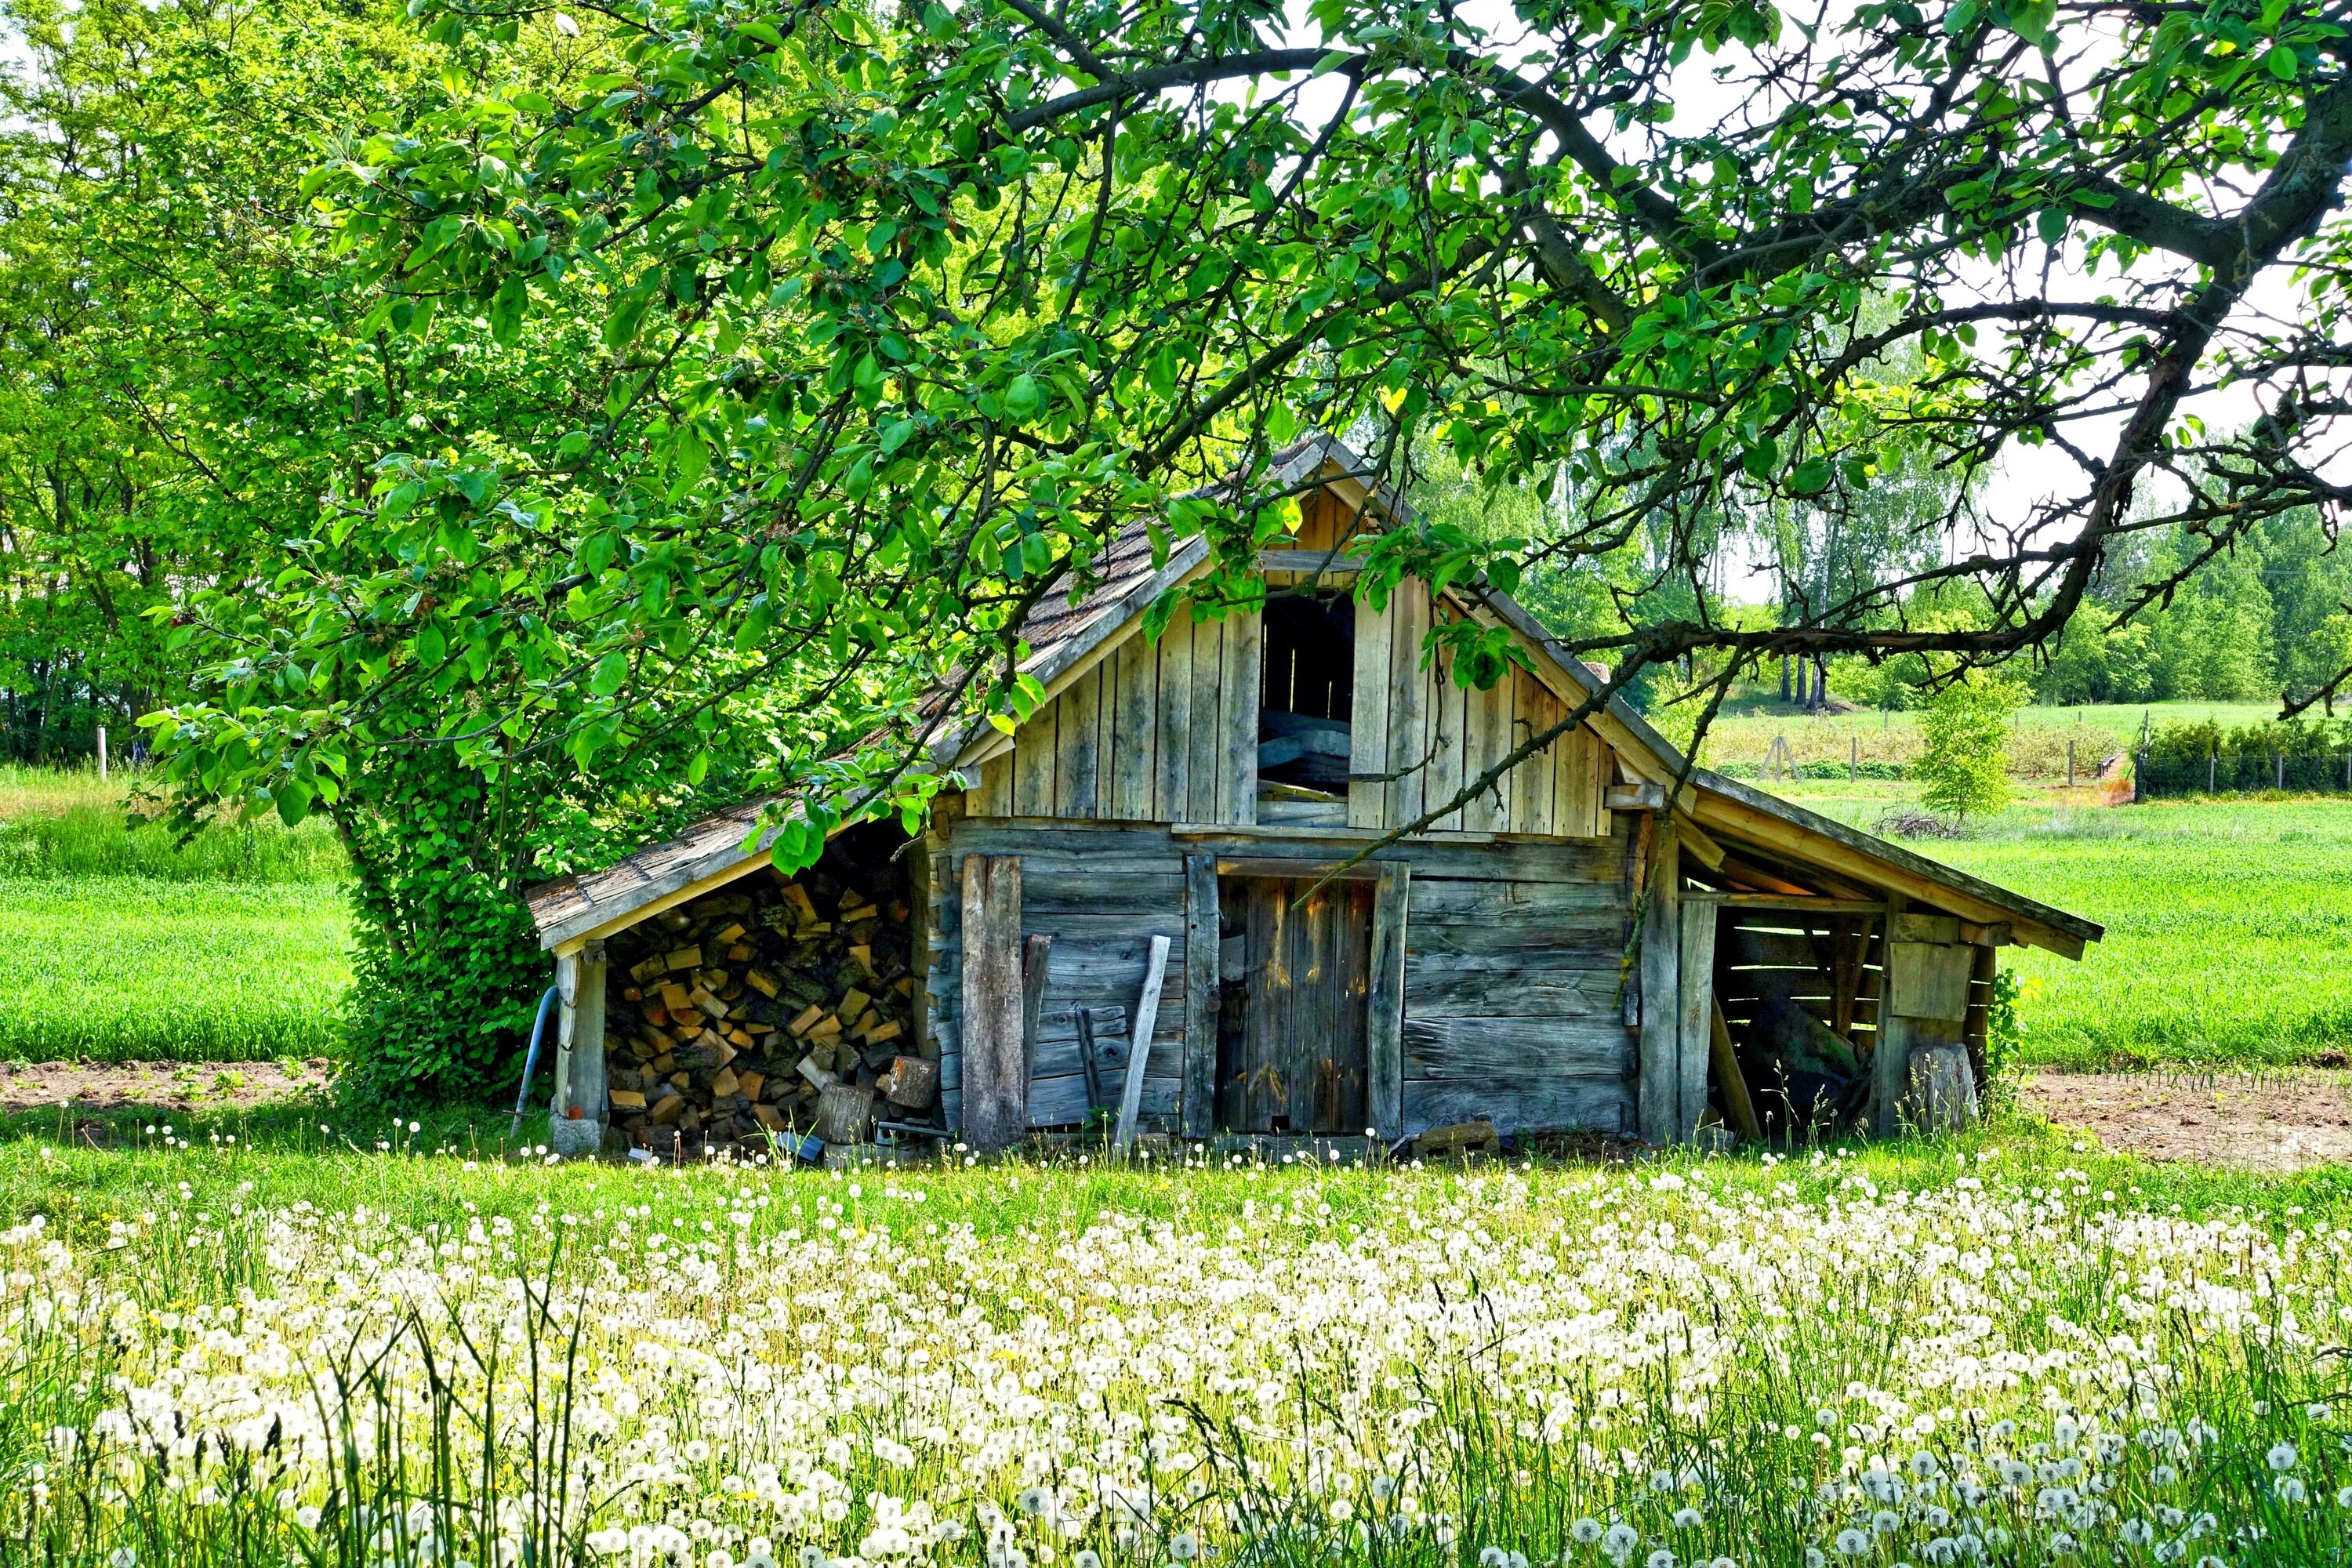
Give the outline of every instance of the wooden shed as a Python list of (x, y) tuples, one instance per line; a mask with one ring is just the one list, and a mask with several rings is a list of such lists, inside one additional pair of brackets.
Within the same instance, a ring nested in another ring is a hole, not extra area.
[[(1265, 608), (1145, 635), (1146, 607), (1209, 567), (1204, 541), (1187, 541), (1158, 569), (1141, 533), (1116, 542), (1092, 591), (1039, 610), (1024, 630), (1045, 702), (1011, 736), (982, 726), (940, 755), (961, 783), (916, 841), (884, 825), (852, 829), (791, 886), (745, 845), (757, 801), (605, 869), (535, 888), (529, 900), (566, 1000), (557, 1133), (677, 1147), (812, 1126), (857, 1137), (876, 1120), (1002, 1146), (1029, 1131), (1101, 1123), (1184, 1133), (1399, 1137), (1484, 1119), (1500, 1132), (1597, 1131), (1673, 1144), (1716, 1122), (1746, 1133), (1947, 1122), (1972, 1100), (1998, 946), (2025, 942), (2077, 959), (2100, 927), (1700, 768), (1668, 804), (1679, 757), (1633, 710), (1615, 700), (1434, 826), (1333, 869), (1565, 714), (1602, 683), (1505, 595), (1405, 587), (1379, 612), (1354, 600), (1349, 547), (1401, 512), (1341, 443), (1317, 436), (1280, 458), (1281, 479), (1305, 490), (1297, 538), (1263, 556)], [(1465, 689), (1423, 647), (1433, 618), (1505, 626), (1528, 658), (1491, 690)]]

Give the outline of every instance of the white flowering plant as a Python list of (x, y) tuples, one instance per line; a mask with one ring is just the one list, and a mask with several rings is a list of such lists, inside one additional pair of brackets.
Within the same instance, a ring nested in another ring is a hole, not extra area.
[(2171, 1214), (2117, 1201), (2074, 1170), (2005, 1181), (1965, 1174), (1885, 1190), (1866, 1180), (1730, 1180), (1696, 1163), (1677, 1171), (1265, 1169), (1139, 1173), (1008, 1167), (866, 1175), (731, 1170), (545, 1182), (507, 1213), (477, 1206), (511, 1187), (450, 1183), (425, 1213), (147, 1186), (145, 1207), (110, 1220), (36, 1215), (0, 1234), (10, 1378), (0, 1413), (0, 1556), (64, 1563), (308, 1563), (413, 1568), (581, 1563), (642, 1568), (1149, 1568), (1195, 1562), (1452, 1568), (2098, 1563), (2322, 1564), (2352, 1562), (2352, 1231), (2321, 1215)]

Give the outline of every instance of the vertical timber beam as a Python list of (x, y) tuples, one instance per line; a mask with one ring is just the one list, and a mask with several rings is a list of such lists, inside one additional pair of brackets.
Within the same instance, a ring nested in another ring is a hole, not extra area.
[(1191, 853), (1185, 857), (1186, 896), (1185, 933), (1187, 946), (1184, 982), (1185, 1024), (1181, 1126), (1186, 1135), (1198, 1138), (1210, 1135), (1215, 1128), (1215, 1076), (1219, 1040), (1221, 917), (1214, 856)]
[(1367, 1005), (1367, 1113), (1377, 1136), (1390, 1141), (1402, 1136), (1402, 1036), (1411, 864), (1403, 861), (1379, 862), (1372, 923), (1370, 962)]
[(591, 938), (576, 952), (557, 958), (557, 985), (561, 1006), (553, 1096), (551, 1104), (551, 1148), (560, 1154), (593, 1153), (601, 1144), (606, 1107), (606, 1067), (604, 1048), (605, 955), (604, 941)]
[(1645, 883), (1639, 962), (1638, 1133), (1644, 1143), (1662, 1147), (1680, 1141), (1682, 1122), (1682, 1077), (1680, 1058), (1681, 877), (1677, 839), (1664, 821), (1654, 819), (1649, 837), (1653, 856)]
[(1019, 857), (968, 855), (963, 858), (961, 882), (963, 1124), (967, 1142), (977, 1150), (999, 1150), (1012, 1146), (1025, 1134), (1027, 1088), (1024, 1062), (1021, 928), (1022, 873)]
[(1717, 905), (1699, 900), (1683, 905), (1680, 925), (1680, 967), (1677, 1005), (1678, 1073), (1679, 1077), (1677, 1142), (1693, 1142), (1707, 1109), (1707, 1083), (1713, 1047), (1712, 1035), (1715, 1012), (1712, 984), (1717, 931)]

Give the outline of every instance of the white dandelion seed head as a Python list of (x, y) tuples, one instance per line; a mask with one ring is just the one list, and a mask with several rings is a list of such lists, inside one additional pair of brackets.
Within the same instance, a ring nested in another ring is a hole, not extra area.
[(2282, 1473), (2294, 1469), (2298, 1462), (2299, 1455), (2293, 1443), (2282, 1441), (2272, 1447), (2265, 1456), (2266, 1463), (2273, 1471)]

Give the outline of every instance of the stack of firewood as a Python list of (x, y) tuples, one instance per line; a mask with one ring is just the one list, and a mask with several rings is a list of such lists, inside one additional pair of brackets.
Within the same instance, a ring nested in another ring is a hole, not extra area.
[(863, 1142), (879, 1116), (919, 1124), (938, 1121), (938, 1067), (915, 1053), (915, 978), (909, 968), (908, 908), (900, 889), (862, 889), (819, 869), (785, 880), (770, 871), (663, 913), (608, 942), (607, 1042), (611, 1125), (632, 1142), (664, 1155), (693, 1155), (726, 1143), (768, 1148), (774, 1141), (812, 1132), (829, 1142)]

